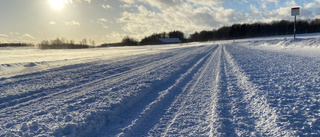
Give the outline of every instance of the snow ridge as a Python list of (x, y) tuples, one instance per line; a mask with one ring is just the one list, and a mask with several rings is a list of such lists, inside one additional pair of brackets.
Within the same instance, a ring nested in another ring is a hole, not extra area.
[[(256, 113), (265, 113), (261, 119), (262, 120), (268, 120), (259, 124), (262, 126), (262, 129), (269, 129), (264, 127), (271, 126), (268, 128), (275, 130), (269, 123), (274, 123), (280, 126), (285, 132), (281, 131), (280, 135), (295, 136), (312, 136), (319, 135), (319, 122), (316, 120), (319, 116), (319, 104), (319, 100), (315, 99), (315, 98), (319, 97), (319, 85), (316, 83), (319, 82), (319, 69), (320, 64), (318, 59), (282, 53), (272, 52), (261, 50), (255, 50), (242, 47), (229, 46), (228, 50), (236, 62), (240, 64), (242, 72), (246, 73), (246, 79), (254, 85), (258, 92), (253, 96), (255, 104), (259, 106), (258, 104), (270, 109), (270, 111), (265, 111), (261, 110)], [(268, 114), (271, 115), (272, 119), (268, 119)], [(256, 106), (251, 109), (257, 110)], [(257, 100), (258, 97), (263, 100)]]
[[(251, 133), (251, 135), (257, 136), (293, 136), (292, 131), (290, 130), (286, 130), (283, 128), (279, 126), (277, 126), (277, 118), (279, 117), (274, 109), (268, 104), (266, 96), (265, 91), (263, 91), (259, 90), (257, 86), (250, 82), (248, 76), (241, 70), (233, 59), (231, 55), (224, 49), (225, 54), (228, 61), (228, 64), (233, 67), (232, 71), (237, 79), (237, 86), (239, 86), (243, 91), (244, 97), (243, 101), (248, 104), (246, 109), (250, 111), (249, 112), (255, 120), (255, 125), (254, 130), (255, 128), (258, 133)], [(228, 44), (226, 47), (230, 47)]]

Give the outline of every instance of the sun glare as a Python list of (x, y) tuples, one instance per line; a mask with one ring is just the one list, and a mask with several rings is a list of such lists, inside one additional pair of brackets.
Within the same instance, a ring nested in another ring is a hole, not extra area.
[(50, 4), (53, 9), (57, 10), (61, 10), (63, 8), (65, 3), (64, 0), (50, 0)]

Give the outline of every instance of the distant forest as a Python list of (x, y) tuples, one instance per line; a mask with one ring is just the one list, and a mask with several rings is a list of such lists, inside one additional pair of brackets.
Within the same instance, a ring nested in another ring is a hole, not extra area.
[[(217, 30), (196, 32), (195, 33), (190, 35), (190, 38), (188, 38), (188, 41), (199, 41), (218, 40), (237, 39), (244, 38), (268, 36), (284, 35), (288, 35), (293, 34), (294, 26), (294, 22), (290, 21), (283, 20), (279, 21), (274, 21), (270, 23), (261, 23), (261, 22), (250, 24), (235, 24), (231, 26), (226, 26), (222, 27)], [(315, 19), (310, 21), (304, 20), (298, 20), (296, 24), (296, 34), (311, 33), (320, 32), (320, 19)]]
[(0, 47), (21, 47), (32, 46), (32, 45), (24, 43), (0, 43)]

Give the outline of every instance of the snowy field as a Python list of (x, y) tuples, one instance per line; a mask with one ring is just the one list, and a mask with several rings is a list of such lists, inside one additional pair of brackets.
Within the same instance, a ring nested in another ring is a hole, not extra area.
[(320, 136), (320, 34), (298, 35), (299, 39), (293, 40), (288, 36), (247, 39), (232, 41), (224, 41), (170, 45), (130, 47), (82, 49), (74, 50), (42, 50), (34, 48), (0, 48), (0, 137), (23, 136), (66, 136), (70, 137), (93, 136), (101, 137), (116, 136), (242, 136)]

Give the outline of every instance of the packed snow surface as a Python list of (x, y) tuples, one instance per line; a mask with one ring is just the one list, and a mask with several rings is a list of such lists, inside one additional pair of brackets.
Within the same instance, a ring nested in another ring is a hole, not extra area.
[(185, 136), (299, 136), (320, 136), (320, 38), (316, 35), (302, 36), (296, 40), (286, 37), (276, 37), (214, 42), (132, 47), (106, 48), (98, 48), (75, 50), (41, 50), (33, 48), (0, 48), (0, 137), (15, 136), (68, 136), (72, 137), (91, 136)]

